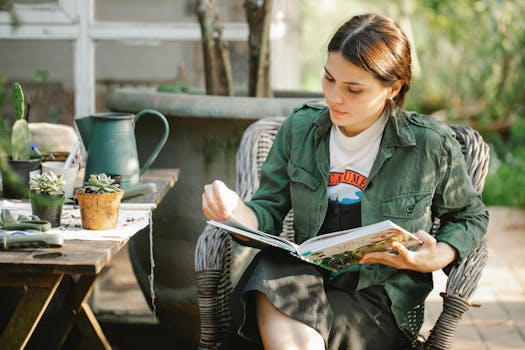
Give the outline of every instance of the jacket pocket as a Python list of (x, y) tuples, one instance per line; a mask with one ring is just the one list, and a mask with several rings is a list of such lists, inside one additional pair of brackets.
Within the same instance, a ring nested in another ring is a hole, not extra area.
[(290, 179), (292, 183), (299, 183), (304, 185), (310, 189), (311, 191), (315, 191), (320, 185), (321, 181), (315, 177), (305, 170), (299, 167), (297, 167), (290, 163), (288, 163), (287, 167), (287, 171)]
[(430, 215), (432, 200), (432, 191), (425, 191), (427, 192), (411, 193), (400, 195), (383, 200), (382, 206), (383, 214), (384, 216), (397, 219), (407, 220), (420, 218), (422, 216), (428, 216), (429, 219)]

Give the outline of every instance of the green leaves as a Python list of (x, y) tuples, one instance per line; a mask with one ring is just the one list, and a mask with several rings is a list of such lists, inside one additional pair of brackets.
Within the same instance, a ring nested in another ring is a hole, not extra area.
[(63, 180), (62, 175), (57, 175), (50, 171), (35, 176), (30, 179), (30, 189), (35, 191), (38, 193), (47, 194), (53, 196), (60, 195), (64, 194), (63, 189), (65, 185), (65, 181)]
[(14, 160), (29, 160), (31, 155), (31, 136), (28, 124), (25, 119), (17, 119), (14, 124), (11, 136), (12, 158)]
[(11, 136), (12, 158), (14, 160), (26, 160), (30, 159), (31, 151), (31, 136), (28, 124), (24, 117), (24, 97), (21, 85), (15, 81), (12, 85), (13, 108), (17, 119), (14, 124)]
[(116, 181), (104, 173), (101, 174), (91, 174), (88, 180), (84, 184), (84, 188), (86, 193), (96, 193), (100, 194), (107, 193), (112, 193), (122, 191), (119, 187), (119, 185), (114, 183)]
[(12, 84), (12, 88), (13, 106), (15, 113), (17, 119), (23, 119), (24, 117), (24, 97), (21, 85), (16, 82)]

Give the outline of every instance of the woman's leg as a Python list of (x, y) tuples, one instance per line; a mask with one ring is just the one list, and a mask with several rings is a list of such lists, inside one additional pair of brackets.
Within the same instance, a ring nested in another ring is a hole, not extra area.
[(275, 308), (266, 295), (260, 292), (256, 292), (256, 315), (258, 326), (264, 349), (269, 350), (275, 349), (300, 350), (325, 350), (324, 340), (321, 335), (314, 329), (286, 315)]

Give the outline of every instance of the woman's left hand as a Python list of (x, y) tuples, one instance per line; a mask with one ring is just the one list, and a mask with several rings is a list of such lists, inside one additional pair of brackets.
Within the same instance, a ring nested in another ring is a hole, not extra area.
[(432, 272), (443, 268), (456, 259), (457, 254), (454, 248), (443, 242), (437, 242), (435, 238), (427, 232), (420, 230), (415, 235), (424, 243), (414, 251), (408, 249), (402, 244), (398, 242), (392, 243), (391, 248), (397, 252), (397, 254), (389, 252), (378, 252), (365, 254), (360, 261), (361, 264), (369, 264), (378, 263), (394, 267), (400, 269), (411, 270), (421, 272)]

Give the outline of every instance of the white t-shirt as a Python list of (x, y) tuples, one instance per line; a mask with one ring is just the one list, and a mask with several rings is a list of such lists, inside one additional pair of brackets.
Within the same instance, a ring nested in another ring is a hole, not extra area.
[(383, 115), (370, 127), (356, 136), (349, 137), (344, 135), (338, 126), (332, 124), (330, 138), (330, 170), (328, 188), (328, 196), (331, 201), (336, 201), (341, 204), (352, 204), (361, 202), (362, 192), (367, 182), (370, 171), (378, 152), (383, 132), (388, 119), (388, 114), (383, 112)]

